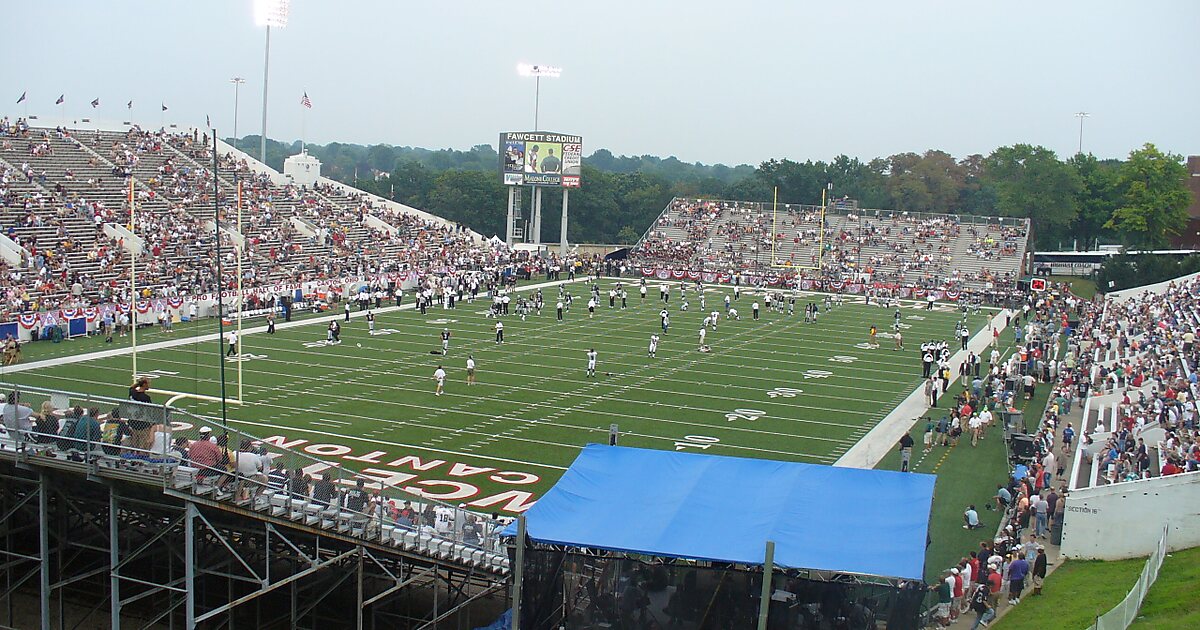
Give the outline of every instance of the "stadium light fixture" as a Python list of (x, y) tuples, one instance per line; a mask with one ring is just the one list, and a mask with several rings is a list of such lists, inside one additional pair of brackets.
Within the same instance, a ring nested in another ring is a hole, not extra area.
[(290, 0), (255, 0), (254, 7), (256, 25), (259, 26), (282, 28), (286, 27), (288, 19), (290, 6)]
[(538, 124), (540, 97), (540, 80), (542, 77), (557, 78), (561, 76), (562, 69), (559, 67), (544, 65), (519, 63), (517, 69), (519, 75), (525, 77), (535, 77), (535, 110), (534, 127), (533, 131), (538, 131)]
[(256, 25), (266, 27), (266, 43), (265, 48), (262, 123), (260, 143), (260, 159), (266, 165), (266, 147), (269, 62), (270, 40), (271, 27), (282, 28), (286, 27), (290, 12), (290, 0), (255, 0), (254, 9)]
[(526, 64), (522, 63), (517, 66), (519, 75), (527, 77), (540, 77), (544, 76), (554, 78), (558, 78), (561, 74), (562, 70), (560, 67), (541, 65)]

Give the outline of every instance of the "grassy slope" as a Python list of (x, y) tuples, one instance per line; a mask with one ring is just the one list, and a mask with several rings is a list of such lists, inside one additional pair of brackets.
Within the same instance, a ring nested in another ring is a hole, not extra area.
[[(479, 315), (480, 303), (451, 311), (433, 310), (425, 319), (412, 311), (379, 316), (376, 328), (397, 330), (388, 336), (367, 337), (362, 319), (344, 327), (343, 346), (307, 349), (303, 343), (325, 338), (320, 324), (246, 338), (243, 351), (267, 356), (244, 364), (246, 398), (256, 403), (229, 412), (242, 428), (263, 437), (276, 434), (350, 446), (356, 454), (385, 450), (382, 460), (410, 454), (533, 472), (544, 478), (526, 489), (544, 492), (585, 443), (605, 440), (610, 422), (620, 423), (623, 444), (668, 449), (691, 434), (721, 440), (706, 453), (831, 463), (920, 382), (916, 351), (891, 352), (888, 338), (875, 350), (856, 349), (871, 322), (884, 331), (891, 325), (891, 311), (848, 304), (807, 327), (796, 317), (764, 313), (764, 321), (750, 322), (748, 296), (738, 301), (742, 322), (724, 322), (710, 337), (711, 355), (694, 351), (701, 316), (694, 297), (691, 311), (679, 313), (677, 290), (672, 300), (672, 329), (662, 342), (657, 360), (645, 357), (646, 339), (658, 329), (656, 290), (643, 306), (634, 295), (629, 311), (602, 309), (589, 321), (580, 299), (564, 323), (555, 322), (552, 309), (524, 323), (512, 316), (505, 321), (508, 344), (493, 344), (492, 321)], [(9, 376), (16, 382), (122, 397), (130, 358), (118, 357)], [(199, 351), (189, 346), (139, 355), (140, 370), (168, 369), (180, 374), (155, 381), (157, 387), (215, 395), (219, 383), (212, 341)], [(904, 310), (925, 318), (908, 320), (907, 339), (950, 338), (955, 313)], [(431, 355), (444, 317), (455, 335), (450, 358)], [(429, 374), (443, 361), (450, 373), (446, 397), (434, 398)], [(479, 363), (480, 385), (469, 390), (463, 384), (462, 362), (470, 351)], [(600, 351), (599, 379), (583, 377), (584, 353), (591, 346)], [(93, 339), (46, 347), (46, 352), (96, 347)], [(767, 412), (760, 419), (726, 418), (726, 413), (749, 408)], [(767, 393), (778, 386), (805, 390), (800, 396), (770, 398)], [(189, 407), (202, 414), (217, 414), (217, 405), (196, 402)], [(809, 369), (833, 372), (828, 378), (804, 378)], [(721, 293), (708, 293), (708, 309), (719, 308)], [(830, 362), (834, 355), (856, 357), (853, 363)], [(982, 325), (982, 316), (970, 320), (974, 329)], [(36, 343), (27, 354), (43, 350)]]
[(1200, 602), (1196, 594), (1196, 584), (1200, 582), (1200, 547), (1169, 554), (1165, 560), (1155, 583), (1147, 595), (1138, 618), (1131, 627), (1140, 630), (1167, 630), (1179, 628), (1194, 628), (1200, 625)]
[(1144, 558), (1113, 562), (1089, 561), (1069, 561), (1046, 579), (1042, 597), (1034, 596), (1028, 590), (1017, 606), (991, 627), (1001, 630), (1043, 630), (1047, 628), (1084, 629), (1094, 623), (1096, 616), (1109, 610), (1123, 599), (1136, 580), (1145, 563)]
[(1097, 287), (1094, 280), (1071, 276), (1062, 276), (1054, 275), (1047, 278), (1054, 283), (1067, 283), (1071, 285), (1072, 292), (1080, 298), (1088, 299), (1092, 299), (1097, 292)]

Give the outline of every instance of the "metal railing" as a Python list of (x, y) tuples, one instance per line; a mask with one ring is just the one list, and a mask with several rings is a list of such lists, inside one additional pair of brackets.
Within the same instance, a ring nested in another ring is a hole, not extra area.
[(186, 494), (349, 536), (500, 572), (508, 569), (508, 559), (498, 535), (510, 519), (496, 519), (398, 487), (385, 478), (368, 475), (261, 439), (234, 427), (169, 406), (20, 385), (0, 384), (9, 402), (0, 407), (0, 452), (7, 451), (20, 461), (74, 468), (88, 475), (110, 475), (161, 487), (165, 492)]
[(1125, 630), (1134, 622), (1147, 593), (1155, 582), (1167, 553), (1167, 540), (1169, 527), (1164, 527), (1156, 549), (1148, 559), (1136, 583), (1123, 600), (1116, 606), (1104, 614), (1097, 617), (1095, 623), (1087, 630)]

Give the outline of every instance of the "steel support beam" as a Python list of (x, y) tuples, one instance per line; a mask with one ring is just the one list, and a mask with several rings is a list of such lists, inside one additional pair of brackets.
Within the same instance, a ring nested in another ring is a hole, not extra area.
[(206, 612), (195, 619), (198, 624), (216, 615), (227, 611), (237, 606), (255, 599), (270, 592), (304, 578), (316, 572), (334, 565), (357, 553), (357, 550), (350, 550), (329, 560), (299, 572), (261, 589)]
[(45, 473), (40, 473), (38, 494), (40, 531), (39, 536), (40, 584), (40, 603), (41, 625), (42, 630), (50, 630), (51, 626), (50, 613), (50, 573), (49, 550), (50, 539), (49, 526), (48, 481)]

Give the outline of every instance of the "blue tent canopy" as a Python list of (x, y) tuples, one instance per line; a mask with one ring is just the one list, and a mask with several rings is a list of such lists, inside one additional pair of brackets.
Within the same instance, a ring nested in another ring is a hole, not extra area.
[(557, 484), (527, 512), (527, 534), (535, 542), (667, 557), (762, 565), (767, 541), (775, 541), (775, 564), (788, 568), (823, 570), (893, 578), (922, 579), (935, 476), (600, 445), (587, 445)]

